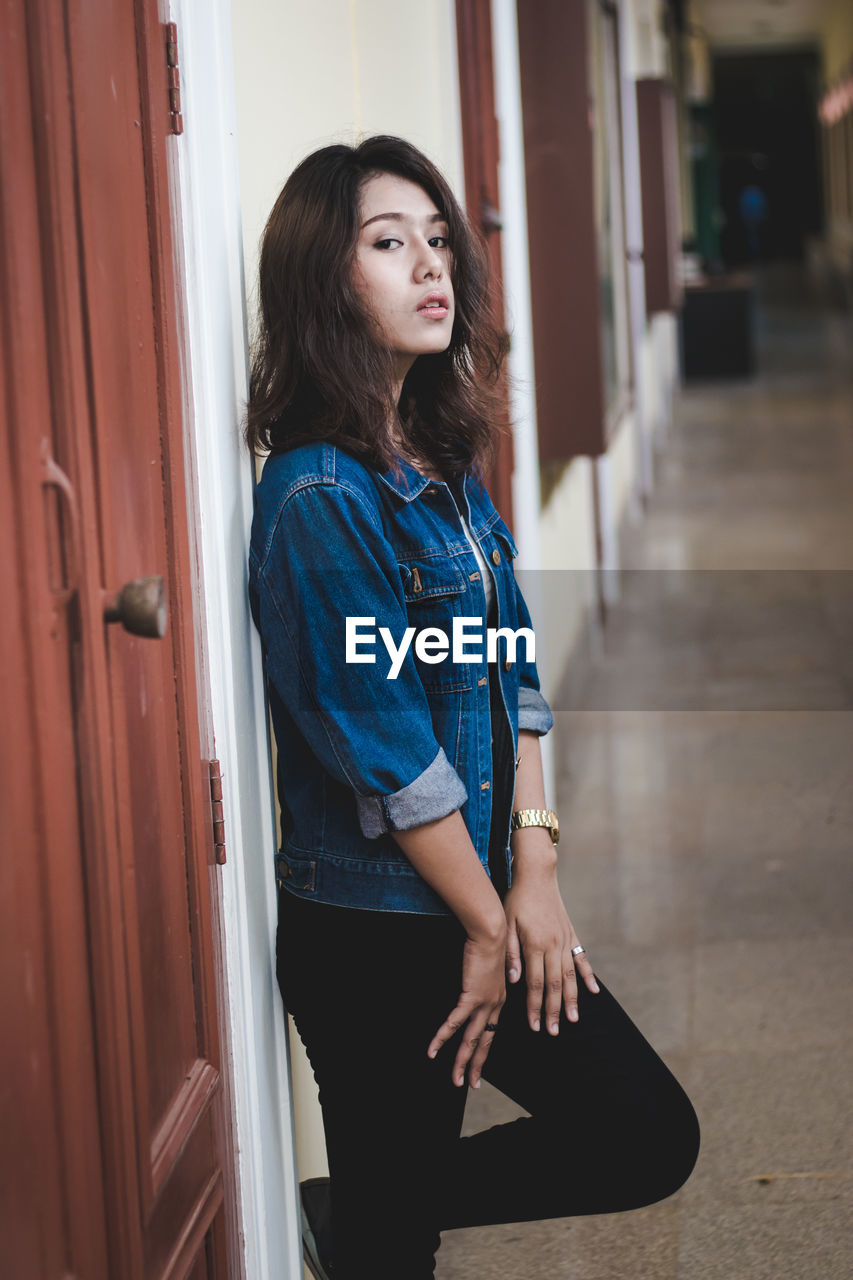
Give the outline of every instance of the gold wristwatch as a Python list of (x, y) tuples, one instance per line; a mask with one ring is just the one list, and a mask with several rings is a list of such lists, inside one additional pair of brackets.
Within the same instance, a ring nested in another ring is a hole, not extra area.
[(535, 809), (531, 808), (516, 811), (512, 813), (510, 829), (511, 833), (524, 827), (540, 826), (548, 829), (554, 845), (558, 845), (559, 837), (559, 821), (556, 813), (549, 809)]

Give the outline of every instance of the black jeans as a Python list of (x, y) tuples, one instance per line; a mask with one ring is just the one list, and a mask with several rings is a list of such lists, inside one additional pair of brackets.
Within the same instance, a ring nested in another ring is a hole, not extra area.
[(451, 1070), (461, 1031), (430, 1061), (426, 1047), (458, 998), (464, 933), (455, 918), (354, 910), (301, 900), (284, 890), (279, 892), (278, 979), (286, 1007), (292, 1013), (318, 1082), (330, 1169), (336, 1276), (343, 1280), (415, 1280), (432, 1276), (441, 1229), (619, 1211), (649, 1204), (673, 1193), (689, 1176), (698, 1154), (699, 1134), (695, 1112), (679, 1084), (606, 989), (593, 996), (580, 984), (578, 1024), (562, 1018), (558, 1037), (532, 1032), (527, 1024), (524, 981), (511, 985), (483, 1076), (531, 1115), (460, 1139), (467, 1089), (452, 1085)]

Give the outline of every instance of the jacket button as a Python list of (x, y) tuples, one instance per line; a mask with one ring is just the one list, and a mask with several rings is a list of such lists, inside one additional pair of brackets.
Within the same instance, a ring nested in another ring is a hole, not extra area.
[(501, 559), (500, 553), (496, 548), (491, 555), (492, 562), (496, 565), (500, 565)]
[(490, 781), (486, 781), (481, 784), (481, 791), (485, 791), (490, 789)]
[(509, 672), (512, 668), (513, 664), (511, 660), (506, 659), (504, 663), (504, 671)]
[(485, 686), (488, 682), (488, 677), (484, 676), (478, 680), (478, 686)]

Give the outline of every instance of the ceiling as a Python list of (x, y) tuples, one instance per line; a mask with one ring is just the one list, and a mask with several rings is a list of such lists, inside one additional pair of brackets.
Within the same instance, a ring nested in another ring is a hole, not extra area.
[(817, 41), (822, 13), (828, 6), (831, 0), (700, 0), (701, 23), (712, 46), (770, 46), (812, 43)]

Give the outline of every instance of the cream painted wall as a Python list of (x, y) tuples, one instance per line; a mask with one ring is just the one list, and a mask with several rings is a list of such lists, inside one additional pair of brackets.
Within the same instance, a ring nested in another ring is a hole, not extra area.
[(608, 451), (611, 473), (611, 489), (614, 519), (617, 529), (621, 528), (624, 520), (628, 516), (636, 486), (636, 454), (634, 438), (635, 427), (634, 412), (629, 412), (624, 415), (612, 437)]
[(578, 652), (592, 623), (596, 598), (596, 559), (592, 461), (579, 456), (568, 465), (540, 518), (540, 540), (542, 552), (542, 570), (538, 576), (538, 591), (530, 591), (520, 574), (520, 580), (527, 599), (536, 601), (535, 625), (548, 638), (547, 651), (537, 655), (543, 692), (546, 698), (554, 698), (573, 655)]
[(628, 12), (632, 27), (632, 48), (634, 52), (634, 64), (625, 70), (636, 78), (643, 77), (666, 75), (668, 53), (663, 31), (662, 9), (661, 0), (632, 0), (628, 8)]
[(541, 517), (540, 526), (543, 546), (542, 567), (547, 570), (560, 569), (587, 569), (596, 566), (593, 515), (591, 465), (589, 458), (577, 457), (568, 464)]
[(659, 313), (652, 318), (647, 332), (644, 356), (651, 371), (647, 383), (652, 399), (652, 438), (657, 447), (661, 445), (672, 420), (673, 398), (680, 379), (678, 341), (678, 316), (674, 313)]
[(646, 401), (646, 411), (649, 434), (653, 444), (665, 422), (664, 399), (657, 374), (658, 364), (656, 355), (653, 330), (649, 329), (646, 334), (640, 355), (645, 371)]
[(259, 239), (272, 204), (291, 169), (312, 150), (336, 141), (354, 142), (370, 133), (392, 133), (405, 137), (426, 152), (443, 171), (459, 195), (463, 190), (454, 0), (395, 0), (393, 5), (374, 0), (232, 0), (232, 12), (238, 141), (246, 274), (249, 296), (253, 297)]

